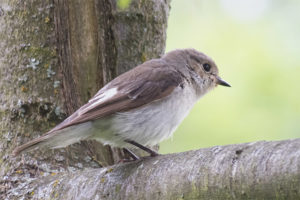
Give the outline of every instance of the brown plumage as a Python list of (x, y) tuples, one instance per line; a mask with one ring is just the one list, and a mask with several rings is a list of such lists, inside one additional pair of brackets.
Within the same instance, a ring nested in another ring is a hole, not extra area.
[[(135, 70), (131, 70), (121, 75), (112, 81), (104, 88), (99, 91), (88, 103), (84, 105), (61, 123), (51, 130), (42, 136), (16, 148), (13, 152), (15, 156), (26, 149), (29, 150), (33, 148), (40, 143), (44, 142), (59, 133), (58, 131), (74, 125), (102, 118), (118, 112), (126, 111), (132, 109), (134, 109), (169, 95), (183, 80), (183, 76), (175, 70), (169, 67), (165, 61), (156, 59), (144, 63), (136, 67)], [(97, 97), (103, 94), (111, 88), (118, 88), (118, 94), (104, 101), (99, 104), (91, 105), (98, 101)]]
[[(104, 87), (88, 102), (61, 123), (42, 136), (16, 148), (12, 153), (17, 156), (20, 152), (30, 150), (38, 146), (46, 146), (52, 148), (58, 148), (66, 146), (82, 140), (93, 139), (109, 144), (121, 147), (128, 143), (135, 144), (139, 142), (143, 145), (156, 144), (163, 139), (170, 136), (192, 107), (197, 100), (208, 91), (213, 88), (218, 84), (226, 86), (230, 86), (218, 76), (218, 70), (215, 63), (208, 57), (204, 54), (193, 49), (186, 49), (184, 50), (176, 50), (168, 53), (160, 59), (155, 59), (148, 61), (125, 73), (119, 76), (110, 82)], [(170, 109), (163, 113), (162, 109)], [(109, 126), (101, 125), (107, 123), (107, 119)], [(154, 132), (153, 127), (159, 127)]]

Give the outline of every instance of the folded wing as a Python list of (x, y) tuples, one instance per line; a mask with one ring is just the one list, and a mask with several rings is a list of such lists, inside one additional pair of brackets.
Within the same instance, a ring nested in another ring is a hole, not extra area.
[(88, 103), (84, 105), (60, 124), (50, 131), (47, 134), (70, 126), (105, 117), (117, 112), (121, 112), (140, 107), (165, 97), (172, 93), (175, 88), (182, 84), (184, 79), (183, 75), (170, 66), (167, 66), (162, 60), (153, 60), (145, 63), (121, 75), (109, 83), (96, 94)]

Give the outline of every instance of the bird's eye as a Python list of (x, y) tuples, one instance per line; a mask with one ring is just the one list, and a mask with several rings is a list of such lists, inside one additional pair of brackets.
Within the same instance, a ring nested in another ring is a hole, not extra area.
[(203, 65), (203, 69), (207, 72), (208, 72), (212, 69), (211, 68), (210, 64), (206, 63), (204, 64)]

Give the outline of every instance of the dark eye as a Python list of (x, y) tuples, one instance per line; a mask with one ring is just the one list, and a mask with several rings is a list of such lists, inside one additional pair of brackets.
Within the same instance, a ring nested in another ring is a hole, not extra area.
[(208, 72), (212, 69), (211, 68), (210, 64), (206, 63), (204, 64), (203, 65), (203, 69), (207, 72)]

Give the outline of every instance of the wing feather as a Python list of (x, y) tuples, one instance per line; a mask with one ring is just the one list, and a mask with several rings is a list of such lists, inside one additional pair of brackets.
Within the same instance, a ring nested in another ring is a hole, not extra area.
[(109, 83), (96, 94), (88, 103), (84, 105), (60, 124), (50, 131), (48, 133), (63, 129), (73, 125), (105, 117), (118, 112), (127, 111), (150, 103), (168, 96), (177, 87), (185, 80), (182, 74), (181, 74), (172, 67), (168, 66), (161, 60), (151, 60), (121, 75)]

